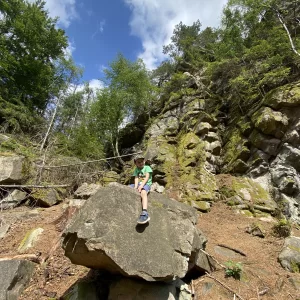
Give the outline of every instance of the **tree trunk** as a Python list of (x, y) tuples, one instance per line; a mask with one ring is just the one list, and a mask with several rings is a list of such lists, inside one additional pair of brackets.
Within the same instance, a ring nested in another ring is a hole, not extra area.
[(40, 151), (41, 153), (45, 146), (45, 145), (50, 133), (52, 127), (57, 113), (57, 109), (61, 99), (59, 96), (57, 99), (55, 108), (49, 125), (46, 133), (43, 140), (40, 148)]

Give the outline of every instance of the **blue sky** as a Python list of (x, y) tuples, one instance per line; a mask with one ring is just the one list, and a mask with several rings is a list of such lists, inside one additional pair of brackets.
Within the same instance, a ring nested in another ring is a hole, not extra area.
[(107, 67), (110, 62), (115, 59), (119, 51), (128, 59), (135, 60), (142, 57), (148, 69), (154, 69), (164, 58), (162, 51), (162, 46), (169, 43), (175, 25), (181, 21), (185, 24), (190, 25), (199, 18), (203, 29), (208, 26), (217, 27), (220, 23), (221, 11), (228, 0), (110, 0), (45, 0), (47, 9), (52, 17), (59, 16), (58, 26), (65, 30), (69, 40), (68, 52), (71, 53), (75, 62), (84, 67), (84, 75), (83, 80), (90, 82), (92, 86), (100, 87), (101, 83), (97, 80), (103, 76), (103, 68)]

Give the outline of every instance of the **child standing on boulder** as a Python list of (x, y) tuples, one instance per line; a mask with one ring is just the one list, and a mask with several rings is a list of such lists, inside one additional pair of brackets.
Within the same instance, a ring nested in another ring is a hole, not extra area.
[(151, 186), (152, 182), (152, 170), (150, 166), (146, 165), (145, 164), (145, 157), (142, 155), (138, 155), (134, 158), (134, 162), (136, 166), (133, 175), (135, 177), (134, 182), (134, 184), (129, 185), (133, 188), (137, 189), (140, 194), (141, 194), (142, 210), (141, 214), (137, 222), (139, 224), (143, 224), (147, 223), (150, 219), (147, 209), (148, 205), (148, 200), (147, 195), (150, 191)]

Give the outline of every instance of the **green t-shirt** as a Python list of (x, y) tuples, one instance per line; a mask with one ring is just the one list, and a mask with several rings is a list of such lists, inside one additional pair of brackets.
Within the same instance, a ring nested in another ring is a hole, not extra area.
[(139, 178), (139, 182), (142, 182), (144, 180), (146, 172), (147, 173), (149, 173), (149, 178), (146, 184), (150, 186), (151, 186), (152, 182), (152, 172), (153, 172), (150, 166), (146, 165), (141, 169), (137, 168), (137, 167), (135, 168), (133, 176), (137, 177)]

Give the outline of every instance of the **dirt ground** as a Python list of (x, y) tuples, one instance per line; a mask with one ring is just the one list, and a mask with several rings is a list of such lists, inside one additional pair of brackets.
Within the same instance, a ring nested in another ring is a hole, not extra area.
[[(270, 299), (275, 300), (300, 299), (300, 292), (293, 283), (293, 279), (300, 282), (300, 275), (287, 272), (278, 263), (277, 258), (282, 248), (284, 239), (274, 237), (271, 232), (274, 222), (247, 217), (221, 202), (212, 205), (211, 212), (200, 214), (198, 226), (208, 239), (206, 250), (217, 262), (217, 270), (212, 273), (193, 280), (192, 284), (195, 291), (195, 300), (217, 300), (234, 299), (261, 300)], [(22, 207), (7, 211), (3, 211), (0, 216), (0, 220), (2, 224), (13, 222), (6, 237), (1, 240), (0, 247), (0, 258), (18, 255), (17, 248), (27, 232), (34, 228), (42, 227), (44, 231), (38, 243), (23, 255), (34, 254), (44, 263), (39, 264), (28, 286), (19, 299), (24, 300), (40, 300), (59, 299), (76, 281), (87, 278), (90, 270), (84, 267), (71, 264), (68, 258), (64, 257), (64, 253), (60, 246), (60, 236), (68, 218), (73, 213), (64, 208), (64, 203), (50, 208), (34, 208)], [(221, 266), (230, 260), (235, 263), (240, 262), (242, 267), (242, 275), (240, 280), (225, 276), (225, 269)], [(265, 233), (265, 237), (261, 238), (250, 234), (245, 231), (246, 227), (255, 222), (262, 227)], [(237, 254), (234, 258), (227, 257), (217, 251), (218, 245), (234, 249)], [(293, 235), (300, 236), (300, 231), (294, 228)]]

